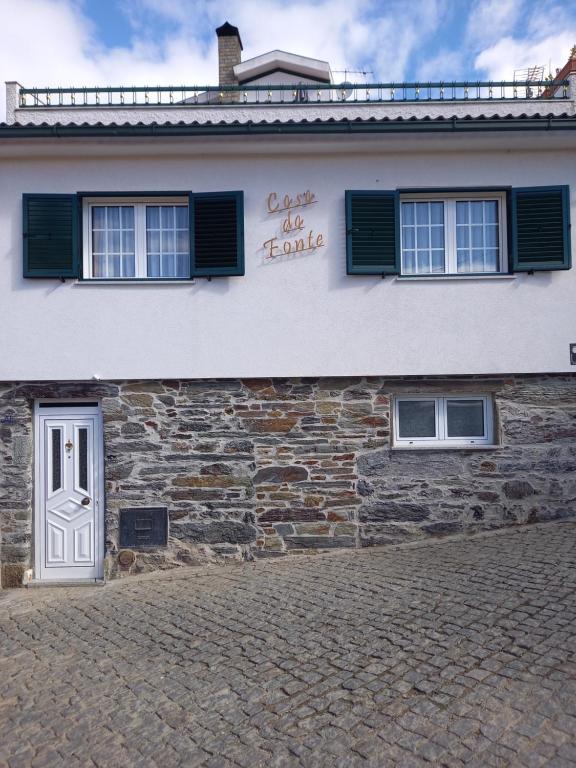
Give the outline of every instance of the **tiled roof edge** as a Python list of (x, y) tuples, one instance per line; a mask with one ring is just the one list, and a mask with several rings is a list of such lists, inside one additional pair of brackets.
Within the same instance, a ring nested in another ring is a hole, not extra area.
[(543, 114), (519, 115), (439, 116), (380, 118), (356, 118), (273, 121), (194, 122), (134, 123), (80, 123), (52, 124), (16, 123), (12, 124), (0, 123), (0, 138), (33, 138), (91, 136), (129, 137), (135, 136), (234, 135), (308, 133), (359, 133), (428, 132), (467, 132), (493, 130), (576, 130), (576, 116), (568, 114)]

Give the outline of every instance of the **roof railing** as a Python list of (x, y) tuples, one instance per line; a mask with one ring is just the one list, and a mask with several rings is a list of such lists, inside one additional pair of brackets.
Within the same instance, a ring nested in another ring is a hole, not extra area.
[(538, 80), (534, 81), (467, 81), (408, 83), (335, 84), (331, 83), (297, 84), (205, 86), (121, 86), (115, 87), (19, 88), (19, 108), (89, 108), (172, 107), (221, 105), (232, 106), (280, 104), (302, 105), (324, 103), (385, 103), (396, 102), (521, 100), (569, 98), (569, 80)]

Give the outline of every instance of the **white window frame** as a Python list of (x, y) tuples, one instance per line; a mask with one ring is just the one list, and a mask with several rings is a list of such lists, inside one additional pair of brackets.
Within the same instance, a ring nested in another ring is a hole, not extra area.
[[(128, 196), (118, 196), (84, 197), (82, 201), (83, 235), (83, 278), (88, 280), (117, 282), (122, 281), (155, 281), (159, 282), (188, 280), (188, 277), (161, 277), (155, 276), (149, 277), (147, 271), (146, 234), (146, 205), (189, 205), (189, 199), (184, 196), (163, 196), (159, 195), (150, 197)], [(91, 227), (92, 215), (92, 209), (96, 206), (134, 206), (135, 246), (135, 275), (131, 277), (97, 277), (93, 275), (92, 231)]]
[[(467, 448), (479, 446), (494, 446), (494, 425), (493, 400), (491, 396), (474, 394), (458, 395), (442, 394), (444, 395), (404, 395), (395, 397), (393, 413), (394, 426), (393, 431), (394, 446), (405, 448)], [(481, 400), (483, 404), (484, 435), (480, 436), (464, 437), (447, 437), (447, 400)], [(435, 410), (436, 418), (436, 437), (400, 437), (399, 403), (407, 401), (434, 401), (436, 406)]]
[[(401, 276), (423, 278), (443, 277), (447, 275), (452, 275), (460, 277), (500, 275), (508, 273), (507, 232), (506, 192), (501, 190), (493, 192), (484, 191), (428, 193), (400, 194), (400, 238)], [(487, 201), (495, 199), (498, 203), (499, 244), (499, 268), (495, 271), (469, 272), (457, 272), (456, 221), (456, 203), (470, 201)], [(444, 238), (445, 268), (444, 272), (404, 272), (404, 254), (402, 208), (402, 204), (411, 202), (444, 202)]]

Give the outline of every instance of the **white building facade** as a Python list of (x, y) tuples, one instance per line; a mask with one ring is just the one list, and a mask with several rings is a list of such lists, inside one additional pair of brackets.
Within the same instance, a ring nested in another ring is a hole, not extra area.
[(212, 89), (34, 91), (9, 82), (7, 123), (0, 127), (0, 304), (3, 313), (0, 329), (0, 559), (5, 587), (23, 580), (80, 581), (229, 557), (279, 557), (294, 551), (363, 546), (563, 517), (576, 513), (576, 302), (576, 275), (570, 268), (576, 180), (576, 60), (572, 58), (552, 85), (336, 86), (326, 63), (278, 52), (241, 63), (238, 30), (226, 24), (220, 28), (220, 87)]

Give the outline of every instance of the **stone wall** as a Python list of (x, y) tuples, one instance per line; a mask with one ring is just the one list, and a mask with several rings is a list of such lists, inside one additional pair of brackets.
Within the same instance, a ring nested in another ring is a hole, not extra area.
[[(367, 378), (124, 382), (104, 384), (17, 384), (0, 388), (0, 457), (3, 463), (0, 496), (3, 584), (11, 585), (32, 562), (32, 404), (35, 397), (100, 398), (104, 415), (107, 576), (229, 558), (274, 557), (335, 547), (357, 547), (414, 540), (422, 537), (566, 517), (576, 514), (576, 377), (559, 376), (519, 376), (506, 378), (402, 379)], [(491, 393), (494, 397), (498, 449), (390, 450), (390, 406), (393, 396), (400, 393), (457, 394)], [(118, 554), (118, 518), (122, 507), (167, 506), (169, 511), (169, 547)]]

